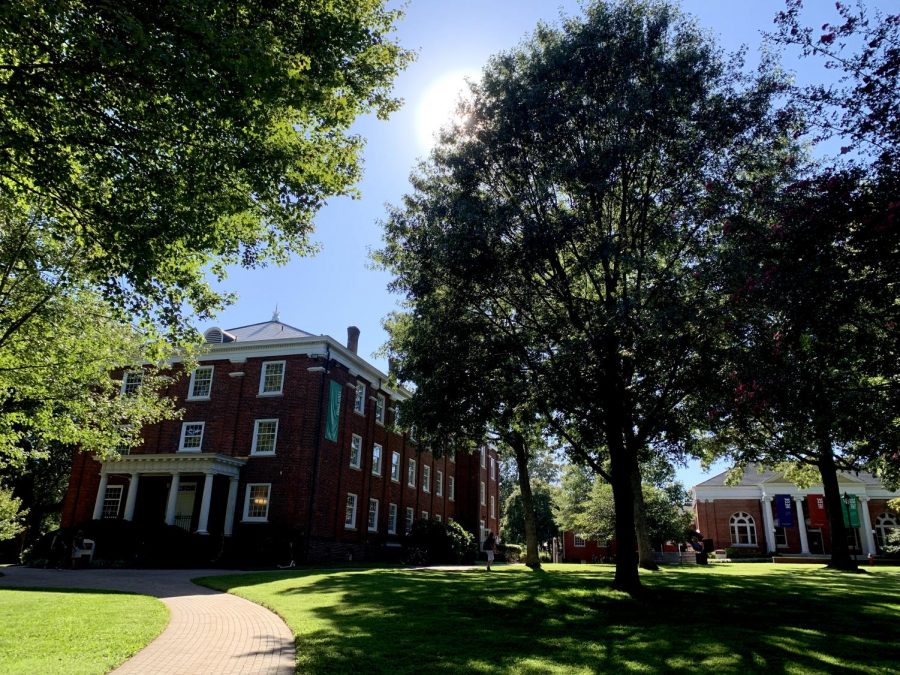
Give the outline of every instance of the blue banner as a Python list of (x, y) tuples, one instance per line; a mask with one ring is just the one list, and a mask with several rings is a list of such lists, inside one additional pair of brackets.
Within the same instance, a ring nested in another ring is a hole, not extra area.
[(774, 499), (776, 506), (777, 517), (779, 522), (779, 527), (793, 527), (793, 521), (792, 500), (790, 495), (776, 495)]

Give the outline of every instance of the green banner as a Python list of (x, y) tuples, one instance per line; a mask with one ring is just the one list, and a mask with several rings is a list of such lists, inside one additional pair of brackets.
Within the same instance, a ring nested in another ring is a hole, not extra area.
[(856, 497), (847, 498), (845, 497), (841, 499), (842, 507), (843, 519), (845, 527), (852, 527), (856, 528), (860, 527), (860, 522), (858, 508), (858, 501)]
[(330, 441), (337, 442), (340, 414), (341, 399), (342, 393), (342, 385), (334, 380), (330, 381), (329, 398), (326, 423), (325, 428), (325, 438)]

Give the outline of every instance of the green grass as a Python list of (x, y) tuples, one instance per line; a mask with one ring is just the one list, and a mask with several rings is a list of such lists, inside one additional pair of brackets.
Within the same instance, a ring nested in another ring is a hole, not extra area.
[(450, 572), (385, 569), (262, 573), (206, 578), (201, 582), (215, 589), (226, 590), (273, 609), (285, 619), (296, 636), (298, 673), (339, 673), (504, 672), (517, 673), (676, 672), (869, 673), (900, 672), (900, 569), (876, 568), (867, 574), (848, 575), (805, 565), (736, 564), (666, 569), (642, 576), (647, 592), (639, 601), (609, 589), (613, 567), (548, 565), (545, 572), (532, 572), (522, 566), (500, 567), (489, 575), (482, 570)]
[(169, 619), (168, 610), (162, 602), (151, 597), (102, 591), (29, 589), (0, 589), (0, 674), (68, 674), (106, 673), (145, 646), (163, 630)]

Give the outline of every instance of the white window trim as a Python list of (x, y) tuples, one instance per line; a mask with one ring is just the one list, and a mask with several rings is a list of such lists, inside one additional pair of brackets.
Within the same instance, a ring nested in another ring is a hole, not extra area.
[[(275, 361), (265, 361), (261, 364), (260, 377), (258, 392), (258, 397), (279, 396), (283, 395), (283, 391), (286, 374), (286, 360), (277, 360)], [(267, 366), (281, 363), (282, 367), (281, 380), (279, 388), (277, 391), (264, 392), (263, 390), (265, 382)]]
[[(401, 472), (401, 467), (402, 457), (400, 453), (392, 450), (391, 465), (391, 481), (398, 483), (400, 482)], [(394, 461), (395, 456), (397, 460), (396, 465), (396, 478), (394, 472), (394, 466), (395, 468)]]
[[(362, 437), (356, 434), (352, 434), (350, 451), (349, 466), (351, 469), (361, 470), (362, 462)], [(354, 465), (354, 443), (358, 441), (356, 448), (358, 448), (357, 459), (357, 463)]]
[(496, 503), (494, 495), (490, 495), (489, 499), (490, 503), (490, 507), (489, 514), (491, 519), (496, 519)]
[[(101, 515), (101, 519), (108, 520), (117, 518), (121, 509), (121, 504), (123, 489), (123, 485), (107, 485), (106, 490), (104, 494)], [(116, 508), (115, 513), (111, 515), (107, 515), (106, 511), (107, 501), (110, 501), (115, 498)], [(117, 496), (111, 497), (110, 495), (111, 492), (117, 492)]]
[(573, 533), (573, 543), (574, 547), (578, 548), (582, 548), (586, 547), (587, 540), (581, 535)]
[(413, 459), (408, 459), (407, 478), (407, 486), (411, 488), (416, 488), (416, 478), (417, 462)]
[[(279, 420), (276, 418), (271, 418), (267, 419), (259, 419), (255, 420), (251, 451), (251, 456), (273, 456), (276, 454), (279, 425)], [(257, 447), (260, 423), (273, 422), (275, 423), (275, 436), (273, 444), (273, 449), (270, 451), (257, 451)]]
[(441, 514), (435, 514), (434, 517), (435, 522), (441, 523), (443, 521), (442, 516)]
[(496, 461), (494, 457), (490, 457), (490, 478), (492, 481), (496, 481)]
[[(214, 375), (214, 366), (197, 366), (191, 373), (188, 391), (187, 401), (207, 401), (211, 399), (212, 386)], [(198, 370), (210, 370), (209, 387), (210, 387), (209, 391), (210, 393), (204, 396), (194, 396), (195, 377)]]
[[(386, 418), (386, 400), (383, 395), (379, 395), (376, 397), (375, 414), (375, 420), (378, 425), (384, 426)], [(380, 415), (378, 414), (380, 409)]]
[(448, 501), (455, 501), (455, 476), (448, 476)]
[[(205, 422), (183, 422), (180, 436), (178, 452), (194, 453), (198, 453), (202, 452), (204, 435), (205, 435)], [(200, 425), (201, 429), (200, 436), (200, 443), (198, 447), (194, 448), (184, 448), (187, 426)]]
[[(345, 514), (344, 529), (351, 530), (355, 530), (356, 528), (357, 517), (359, 508), (359, 501), (358, 496), (354, 493), (347, 493), (347, 498), (345, 501)], [(350, 497), (353, 497), (353, 505), (351, 521), (348, 524), (346, 517), (346, 505)]]
[[(384, 455), (384, 451), (382, 445), (374, 442), (372, 452), (372, 470), (371, 472), (373, 476), (382, 476), (382, 467)], [(379, 452), (377, 458), (377, 464), (376, 461), (376, 456), (375, 449), (378, 448)]]
[(436, 496), (443, 497), (443, 471), (440, 470), (436, 470), (435, 491)]
[(486, 504), (486, 486), (484, 481), (480, 481), (480, 504), (484, 507)]
[(413, 507), (406, 507), (405, 514), (405, 531), (408, 532), (410, 531), (415, 518), (414, 509)]
[[(268, 522), (268, 515), (271, 504), (271, 483), (248, 483), (245, 490), (245, 495), (242, 522)], [(252, 487), (266, 486), (267, 490), (266, 499), (266, 512), (265, 516), (249, 516), (250, 502)]]
[(421, 512), (421, 520), (426, 520), (426, 521), (430, 519), (430, 515), (429, 511), (423, 510)]
[[(380, 501), (374, 498), (369, 498), (369, 507), (367, 527), (368, 532), (378, 532), (378, 521)], [(374, 525), (372, 524), (373, 518), (373, 502), (374, 504)]]
[(480, 462), (481, 468), (486, 468), (486, 462), (487, 452), (485, 448), (481, 448), (481, 455)]
[(431, 467), (428, 465), (422, 465), (422, 491), (427, 494), (430, 494), (431, 490)]
[(399, 511), (397, 503), (389, 503), (388, 532), (388, 534), (397, 534), (397, 523)]
[(139, 389), (142, 385), (143, 377), (144, 373), (142, 369), (138, 371), (130, 371), (123, 373), (122, 381), (120, 389), (120, 396), (129, 395), (126, 391), (129, 376), (140, 375), (139, 380), (136, 389)]
[[(356, 414), (364, 416), (365, 414), (366, 398), (365, 394), (366, 390), (366, 386), (364, 382), (360, 382), (358, 381), (355, 388), (354, 401), (353, 409)], [(362, 392), (362, 396), (360, 396), (360, 389)]]

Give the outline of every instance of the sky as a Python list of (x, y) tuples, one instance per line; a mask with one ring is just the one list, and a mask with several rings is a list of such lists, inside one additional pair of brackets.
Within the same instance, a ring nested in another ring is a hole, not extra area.
[[(491, 56), (514, 47), (540, 22), (557, 23), (561, 15), (579, 16), (579, 3), (532, 0), (410, 0), (395, 36), (404, 47), (417, 51), (418, 57), (396, 80), (394, 92), (405, 104), (387, 122), (365, 116), (352, 129), (368, 140), (363, 154), (364, 176), (358, 186), (361, 198), (335, 198), (317, 215), (315, 240), (322, 249), (315, 257), (293, 259), (286, 266), (254, 270), (233, 269), (219, 288), (238, 293), (238, 301), (200, 329), (215, 325), (226, 328), (270, 320), (277, 305), (281, 321), (314, 334), (325, 334), (345, 343), (348, 325), (360, 327), (359, 353), (386, 372), (386, 361), (373, 355), (388, 339), (381, 320), (398, 306), (398, 298), (387, 291), (390, 275), (371, 266), (370, 252), (381, 246), (381, 225), (388, 204), (399, 204), (409, 185), (408, 177), (418, 162), (427, 156), (427, 127), (435, 128), (452, 113), (452, 97), (440, 83), (460, 82), (463, 75), (476, 76)], [(774, 15), (784, 7), (783, 0), (683, 0), (682, 7), (729, 52), (747, 44), (752, 61), (762, 41), (761, 31), (772, 30)], [(836, 20), (833, 2), (826, 0), (807, 0), (809, 26)], [(679, 472), (679, 478), (689, 487), (726, 468), (722, 464), (706, 475), (696, 463)], [(794, 57), (783, 62), (803, 82), (824, 76)], [(870, 1), (868, 5), (896, 10), (897, 0)]]

